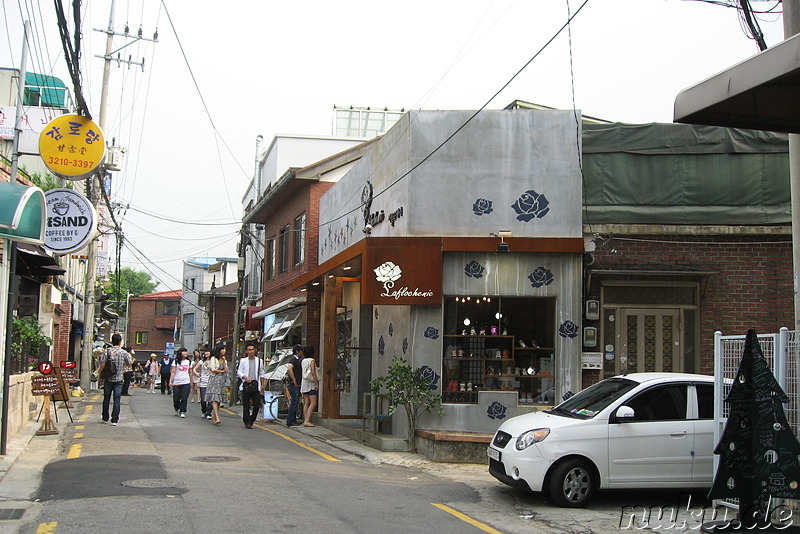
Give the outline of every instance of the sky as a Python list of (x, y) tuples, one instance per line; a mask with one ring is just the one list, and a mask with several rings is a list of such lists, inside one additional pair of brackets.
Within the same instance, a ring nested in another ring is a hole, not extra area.
[[(256, 136), (263, 135), (265, 148), (276, 134), (332, 135), (333, 105), (399, 109), (500, 109), (517, 99), (561, 109), (579, 108), (584, 115), (626, 123), (672, 122), (674, 99), (680, 91), (759, 52), (743, 30), (736, 9), (698, 0), (451, 0), (390, 2), (313, 0), (288, 2), (260, 0), (115, 0), (114, 28), (117, 33), (142, 31), (148, 39), (158, 30), (158, 43), (114, 38), (114, 50), (138, 63), (144, 58), (144, 68), (111, 62), (105, 137), (128, 150), (124, 169), (113, 174), (112, 201), (121, 205), (116, 216), (126, 237), (120, 264), (151, 273), (160, 291), (180, 288), (183, 259), (198, 256), (234, 257), (244, 192), (254, 175)], [(30, 20), (33, 28), (27, 71), (57, 76), (70, 85), (52, 3), (36, 0), (1, 0), (0, 67), (20, 68), (23, 20)], [(82, 2), (82, 89), (95, 120), (99, 111), (103, 64), (106, 36), (110, 16), (111, 0)], [(758, 19), (769, 47), (784, 39), (779, 4), (775, 1), (752, 1)], [(70, 1), (62, 0), (74, 35)]]

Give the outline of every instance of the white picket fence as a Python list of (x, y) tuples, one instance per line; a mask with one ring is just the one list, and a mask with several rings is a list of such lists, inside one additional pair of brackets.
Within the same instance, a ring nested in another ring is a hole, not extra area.
[[(758, 337), (762, 351), (776, 379), (788, 396), (790, 401), (783, 407), (788, 421), (796, 436), (800, 437), (800, 411), (798, 395), (798, 381), (800, 381), (800, 331), (792, 331), (782, 327), (779, 332), (774, 334), (759, 334)], [(718, 444), (729, 414), (729, 408), (725, 401), (737, 372), (744, 349), (745, 335), (724, 336), (717, 330), (714, 340), (714, 375), (715, 379), (714, 396), (715, 400), (714, 415), (714, 444)], [(737, 508), (737, 503), (735, 499), (714, 502), (732, 508)], [(714, 455), (714, 473), (716, 473), (720, 456)]]

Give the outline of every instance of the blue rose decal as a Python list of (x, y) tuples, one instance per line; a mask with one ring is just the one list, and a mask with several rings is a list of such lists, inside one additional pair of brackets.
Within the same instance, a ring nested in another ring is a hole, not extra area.
[(418, 377), (430, 383), (430, 389), (434, 390), (438, 389), (438, 385), (437, 385), (440, 375), (435, 372), (431, 367), (425, 365), (418, 368)]
[(533, 271), (528, 277), (531, 283), (532, 287), (537, 288), (547, 285), (552, 283), (554, 279), (553, 273), (548, 269), (543, 266), (540, 266)]
[(383, 336), (381, 335), (379, 339), (378, 347), (378, 351), (381, 356), (383, 356), (385, 352), (385, 341)]
[(406, 354), (408, 349), (408, 339), (407, 337), (403, 339), (402, 346), (403, 354)]
[(436, 328), (428, 326), (424, 332), (424, 337), (435, 340), (436, 339), (438, 339), (439, 335), (439, 330)]
[(388, 327), (388, 333), (390, 337), (393, 336), (393, 323), (390, 323)]
[(487, 409), (487, 414), (490, 419), (502, 419), (506, 417), (507, 407), (495, 400)]
[(539, 194), (532, 190), (528, 190), (511, 206), (517, 214), (517, 220), (528, 222), (535, 218), (543, 218), (549, 211), (549, 202), (543, 194)]
[(578, 334), (579, 327), (569, 319), (560, 325), (559, 330), (559, 336), (564, 337), (575, 338)]
[(473, 213), (478, 216), (491, 213), (493, 210), (492, 205), (493, 201), (480, 198), (475, 201), (473, 205)]
[(474, 260), (465, 266), (464, 272), (467, 277), (479, 279), (484, 275), (485, 269), (481, 264)]

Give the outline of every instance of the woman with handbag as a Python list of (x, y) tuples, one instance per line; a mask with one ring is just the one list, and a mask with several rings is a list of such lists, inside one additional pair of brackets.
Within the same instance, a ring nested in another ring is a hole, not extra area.
[(206, 392), (206, 402), (212, 404), (212, 422), (217, 425), (221, 424), (221, 420), (219, 416), (219, 411), (220, 405), (227, 402), (225, 391), (225, 384), (228, 371), (228, 365), (226, 357), (227, 350), (222, 347), (218, 347), (212, 357), (204, 363), (209, 372), (209, 377)]
[(302, 374), (301, 388), (300, 391), (304, 398), (303, 413), (303, 426), (312, 427), (316, 425), (310, 421), (317, 404), (318, 394), (318, 377), (314, 346), (306, 346), (303, 351), (304, 357), (301, 362)]
[(200, 396), (201, 416), (207, 419), (211, 419), (210, 403), (207, 402), (206, 397), (206, 392), (210, 375), (210, 371), (205, 364), (209, 361), (211, 354), (210, 349), (206, 348), (203, 352), (203, 356), (194, 364), (193, 371), (195, 378), (196, 376)]
[(173, 404), (175, 411), (175, 415), (184, 418), (186, 417), (187, 405), (190, 389), (190, 377), (191, 363), (188, 356), (188, 350), (185, 348), (180, 348), (177, 353), (175, 360), (172, 364), (169, 385), (172, 389), (173, 393)]

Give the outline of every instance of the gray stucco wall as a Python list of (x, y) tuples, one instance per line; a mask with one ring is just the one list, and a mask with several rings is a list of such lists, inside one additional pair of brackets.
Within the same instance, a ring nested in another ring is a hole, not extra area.
[[(320, 201), (320, 221), (332, 221), (320, 229), (320, 262), (326, 260), (364, 238), (364, 216), (362, 210), (362, 191), (368, 180), (373, 187), (372, 213), (384, 212), (386, 217), (401, 207), (404, 213), (393, 225), (387, 220), (375, 225), (371, 235), (391, 237), (427, 236), (485, 236), (500, 230), (511, 230), (513, 237), (581, 237), (581, 180), (578, 153), (580, 133), (572, 111), (503, 110), (481, 112), (438, 151), (432, 152), (474, 113), (469, 111), (423, 111), (407, 113)], [(421, 162), (420, 166), (405, 176), (407, 172)]]

